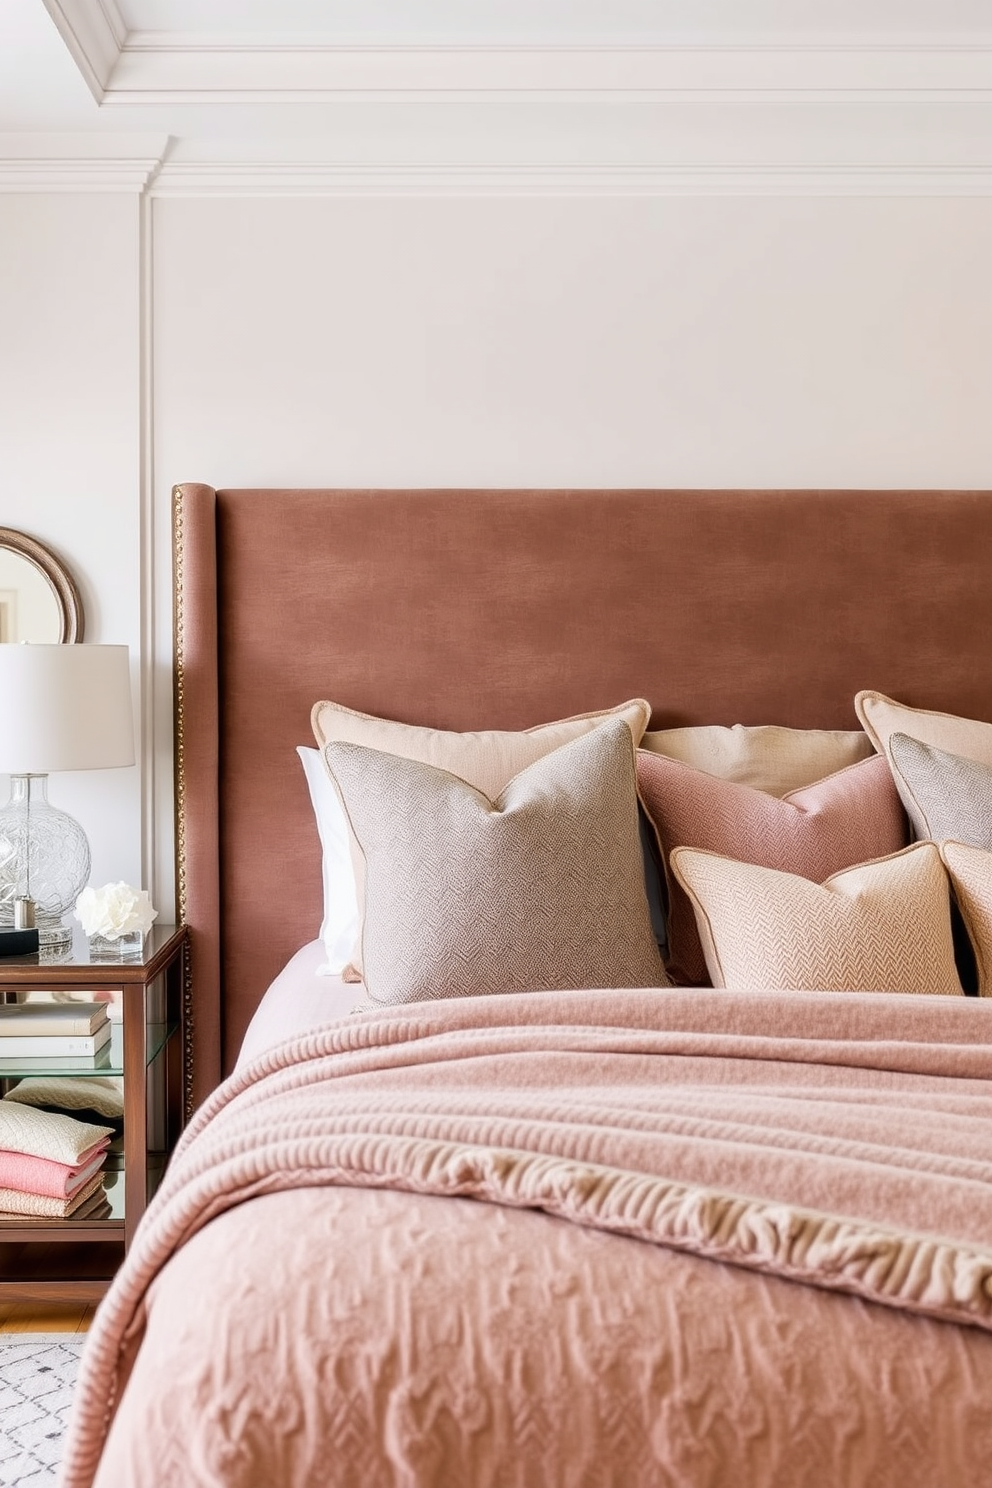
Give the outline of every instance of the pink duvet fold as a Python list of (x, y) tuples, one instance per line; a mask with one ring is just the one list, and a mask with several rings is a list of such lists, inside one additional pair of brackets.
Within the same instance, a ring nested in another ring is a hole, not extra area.
[(209, 1098), (190, 1125), (89, 1335), (63, 1460), (63, 1488), (90, 1485), (141, 1327), (146, 1290), (178, 1247), (219, 1214), (256, 1196), (324, 1185), (401, 1190), (545, 1211), (569, 1222), (796, 1280), (952, 1322), (992, 1329), (992, 1002), (852, 994), (741, 995), (695, 990), (541, 993), (451, 1001), (358, 1015), (274, 1050), (239, 1072)]

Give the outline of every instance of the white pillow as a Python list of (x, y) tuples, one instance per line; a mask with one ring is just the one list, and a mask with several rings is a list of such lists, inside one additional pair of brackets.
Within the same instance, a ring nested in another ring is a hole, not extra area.
[(354, 875), (350, 852), (347, 826), (342, 806), (317, 749), (299, 745), (297, 749), (306, 777), (322, 850), (322, 872), (324, 911), (320, 934), (328, 960), (318, 967), (318, 975), (339, 975), (350, 958), (359, 929), (359, 919)]

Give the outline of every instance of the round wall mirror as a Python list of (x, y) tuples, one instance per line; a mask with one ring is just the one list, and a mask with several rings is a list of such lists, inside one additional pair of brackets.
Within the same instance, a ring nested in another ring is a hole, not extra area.
[(83, 638), (83, 611), (78, 591), (69, 571), (51, 550), (36, 540), (16, 530), (0, 527), (0, 643), (21, 642), (47, 643), (80, 642)]

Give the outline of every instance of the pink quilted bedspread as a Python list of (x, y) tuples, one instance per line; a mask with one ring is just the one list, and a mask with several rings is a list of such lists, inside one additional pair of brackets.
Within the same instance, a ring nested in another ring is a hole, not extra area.
[(361, 1014), (276, 1050), (227, 1081), (196, 1116), (90, 1333), (62, 1466), (62, 1488), (276, 1487), (555, 1488), (863, 1485), (932, 1488), (980, 1480), (992, 1456), (987, 1390), (992, 1351), (992, 1002), (831, 994), (755, 996), (677, 990), (512, 995)]

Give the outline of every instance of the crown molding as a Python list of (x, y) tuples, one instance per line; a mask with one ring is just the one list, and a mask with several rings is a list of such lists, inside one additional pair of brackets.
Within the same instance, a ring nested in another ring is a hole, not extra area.
[(300, 103), (337, 100), (462, 101), (525, 98), (554, 101), (613, 99), (769, 102), (805, 98), (838, 101), (975, 101), (992, 99), (992, 29), (973, 36), (866, 37), (851, 35), (815, 36), (798, 42), (795, 37), (767, 35), (758, 43), (732, 34), (618, 45), (608, 37), (580, 45), (545, 42), (435, 45), (349, 42), (323, 35), (250, 37), (127, 30), (114, 0), (43, 0), (96, 101), (103, 106), (154, 104)]
[(344, 97), (357, 101), (500, 101), (526, 97), (535, 101), (631, 100), (772, 102), (811, 98), (823, 101), (992, 101), (992, 44), (969, 48), (759, 47), (445, 47), (241, 46), (179, 43), (135, 34), (128, 38), (102, 97), (105, 106), (162, 103), (277, 103), (330, 101)]
[(154, 198), (227, 197), (680, 197), (693, 196), (852, 197), (992, 197), (992, 167), (717, 167), (400, 167), (186, 162), (165, 162), (150, 186)]
[(0, 134), (0, 193), (72, 191), (87, 192), (143, 192), (159, 170), (168, 145), (168, 137), (147, 135), (11, 134)]
[(114, 0), (42, 0), (88, 87), (98, 103), (102, 103), (127, 39), (127, 29)]

